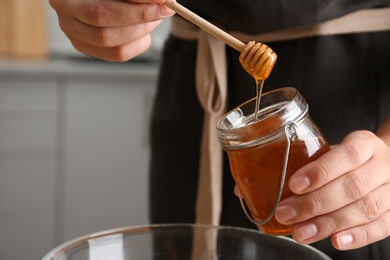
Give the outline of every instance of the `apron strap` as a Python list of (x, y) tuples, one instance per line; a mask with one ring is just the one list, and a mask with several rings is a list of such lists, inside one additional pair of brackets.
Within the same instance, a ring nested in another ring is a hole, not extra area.
[(204, 110), (204, 114), (200, 161), (198, 186), (196, 208), (196, 223), (218, 225), (220, 217), (222, 200), (222, 178), (223, 152), (217, 136), (216, 127), (219, 120), (226, 112), (227, 82), (227, 65), (225, 51), (225, 44), (202, 30), (199, 30), (197, 59), (196, 68), (196, 88), (198, 98)]

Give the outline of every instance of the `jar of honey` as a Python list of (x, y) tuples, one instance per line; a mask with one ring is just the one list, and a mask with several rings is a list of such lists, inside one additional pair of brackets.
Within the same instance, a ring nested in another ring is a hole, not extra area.
[(227, 113), (217, 124), (217, 132), (219, 140), (223, 148), (228, 154), (231, 172), (239, 191), (239, 199), (247, 216), (264, 233), (275, 235), (286, 235), (291, 234), (292, 226), (282, 225), (276, 221), (274, 214), (279, 202), (293, 194), (289, 189), (287, 183), (292, 174), (306, 164), (318, 158), (330, 149), (328, 144), (320, 129), (313, 121), (309, 115), (309, 108), (303, 96), (294, 88), (282, 88), (262, 94), (259, 110), (255, 121), (254, 115), (256, 98), (249, 100)]

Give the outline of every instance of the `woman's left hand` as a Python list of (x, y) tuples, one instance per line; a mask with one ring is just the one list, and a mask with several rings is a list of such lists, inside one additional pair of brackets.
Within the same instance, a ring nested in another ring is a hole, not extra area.
[(340, 250), (346, 250), (358, 248), (383, 239), (390, 235), (390, 147), (381, 139), (373, 133), (366, 131), (357, 131), (350, 134), (338, 145), (315, 161), (299, 169), (290, 179), (288, 185), (295, 195), (280, 202), (275, 217), (281, 224), (295, 224), (292, 233), (295, 240), (300, 243), (307, 244), (315, 242), (331, 236), (331, 240), (334, 247)]

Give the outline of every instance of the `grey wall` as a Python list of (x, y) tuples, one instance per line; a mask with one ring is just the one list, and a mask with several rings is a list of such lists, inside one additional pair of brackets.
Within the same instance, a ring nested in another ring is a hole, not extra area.
[[(158, 61), (145, 63), (131, 62), (121, 64), (109, 63), (87, 59), (66, 59), (71, 56), (85, 56), (75, 51), (58, 26), (56, 14), (48, 7), (50, 46), (54, 59), (44, 61), (0, 60), (0, 260), (38, 259), (51, 249), (59, 244), (82, 235), (113, 228), (148, 224), (147, 213), (147, 190), (149, 159), (148, 126), (157, 75)], [(153, 35), (153, 44), (149, 54), (158, 56), (170, 22), (166, 21)]]

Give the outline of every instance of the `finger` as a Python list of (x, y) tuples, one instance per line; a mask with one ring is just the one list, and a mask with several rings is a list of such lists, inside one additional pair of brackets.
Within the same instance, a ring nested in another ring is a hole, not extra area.
[(314, 217), (335, 211), (362, 198), (379, 187), (383, 186), (388, 180), (388, 176), (375, 166), (379, 163), (374, 160), (370, 160), (359, 168), (342, 176), (322, 187), (312, 192), (299, 196), (293, 196), (282, 201), (279, 203), (275, 216), (279, 222), (286, 225), (304, 221)]
[(332, 244), (336, 249), (341, 250), (349, 250), (359, 248), (386, 238), (390, 235), (390, 211), (389, 210), (378, 219), (367, 224), (355, 227), (350, 229), (344, 230), (332, 236), (331, 240)]
[(142, 24), (135, 26), (113, 27), (95, 27), (81, 22), (71, 17), (59, 15), (62, 18), (60, 24), (61, 28), (65, 33), (68, 37), (74, 41), (83, 42), (100, 47), (113, 47), (123, 45), (130, 42), (143, 37), (150, 33), (153, 30), (160, 24), (161, 20), (148, 23)]
[(302, 194), (306, 192), (312, 191), (328, 183), (344, 174), (344, 173), (352, 171), (360, 166), (370, 159), (374, 150), (371, 142), (376, 141), (375, 135), (367, 131), (356, 131), (347, 136), (339, 145), (325, 154), (315, 161), (308, 164), (297, 171), (289, 180), (289, 186), (292, 192), (296, 194)]
[(389, 188), (388, 185), (384, 185), (359, 200), (341, 209), (331, 213), (314, 218), (302, 223), (298, 224), (294, 227), (292, 233), (295, 240), (301, 243), (311, 243), (328, 237), (337, 232), (355, 227), (367, 225), (370, 223), (380, 220), (385, 213), (390, 209), (390, 200), (386, 199), (386, 195)]
[(72, 43), (75, 49), (87, 55), (102, 59), (107, 61), (118, 62), (123, 62), (131, 59), (147, 50), (150, 46), (151, 42), (151, 38), (150, 35), (147, 35), (134, 41), (128, 44), (108, 48), (91, 45), (83, 42), (78, 42), (77, 40), (73, 40)]
[(131, 25), (150, 22), (162, 19), (173, 15), (175, 13), (160, 2), (163, 2), (159, 0), (148, 1), (147, 3), (123, 1), (117, 0), (112, 1), (94, 0), (78, 1), (80, 0), (69, 0), (65, 1), (57, 0), (50, 0), (50, 3), (57, 13), (74, 17), (80, 21), (87, 24), (99, 27), (111, 27)]

